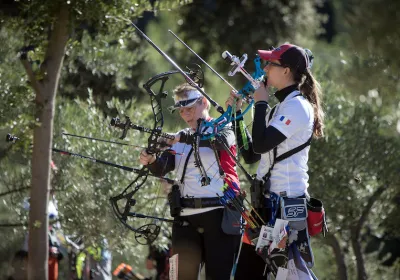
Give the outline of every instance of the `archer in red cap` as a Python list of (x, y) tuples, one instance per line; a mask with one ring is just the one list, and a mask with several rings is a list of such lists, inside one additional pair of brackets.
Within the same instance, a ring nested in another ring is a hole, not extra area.
[[(281, 212), (280, 202), (290, 198), (302, 201), (309, 197), (308, 190), (308, 156), (312, 138), (318, 138), (323, 136), (323, 120), (324, 114), (321, 107), (321, 93), (319, 84), (313, 76), (310, 69), (313, 61), (312, 52), (292, 44), (285, 44), (270, 50), (258, 50), (258, 54), (265, 63), (266, 82), (257, 89), (254, 94), (255, 107), (254, 118), (251, 137), (247, 137), (249, 149), (239, 151), (246, 163), (252, 163), (259, 161), (256, 177), (252, 185), (251, 199), (252, 205), (263, 217), (269, 227), (273, 227), (277, 218), (286, 219)], [(259, 261), (254, 249), (251, 245), (243, 244), (243, 251), (236, 272), (236, 279), (263, 279), (263, 266)], [(306, 216), (300, 218), (296, 216), (299, 222), (298, 235), (294, 241), (301, 252), (300, 254), (307, 266), (307, 270), (313, 266), (314, 262), (308, 235)], [(268, 103), (269, 99), (269, 88), (276, 88), (274, 95), (279, 103), (271, 109)], [(240, 126), (236, 125), (237, 146), (243, 147), (245, 133), (240, 133)], [(238, 96), (231, 92), (231, 96), (225, 104), (233, 106), (234, 98)], [(270, 259), (270, 263), (280, 266), (286, 264), (278, 263), (275, 259)], [(277, 271), (270, 267), (267, 270), (276, 276)], [(240, 108), (241, 104), (238, 100), (235, 108)], [(271, 208), (279, 209), (272, 214)], [(303, 202), (303, 213), (307, 213)], [(249, 273), (253, 274), (249, 278)]]

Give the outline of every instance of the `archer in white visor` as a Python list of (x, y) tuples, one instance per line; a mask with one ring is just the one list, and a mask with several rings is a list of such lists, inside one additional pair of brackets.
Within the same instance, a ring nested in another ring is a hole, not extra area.
[[(176, 154), (166, 152), (157, 158), (142, 151), (140, 158), (140, 162), (148, 167), (153, 174), (162, 176), (171, 171), (175, 171), (176, 177), (179, 184), (172, 186), (172, 190), (169, 196), (171, 215), (178, 221), (185, 225), (174, 224), (172, 230), (172, 250), (174, 254), (178, 254), (178, 269), (179, 279), (197, 279), (201, 263), (205, 263), (207, 279), (229, 280), (234, 260), (240, 244), (240, 217), (232, 215), (234, 210), (226, 208), (222, 205), (218, 196), (223, 196), (222, 187), (226, 184), (239, 186), (238, 176), (234, 159), (230, 157), (229, 152), (236, 156), (235, 136), (231, 126), (224, 127), (216, 136), (222, 141), (200, 140), (199, 145), (194, 145), (198, 139), (195, 133), (211, 133), (210, 128), (198, 127), (200, 118), (211, 122), (209, 114), (210, 105), (207, 99), (195, 88), (187, 84), (183, 84), (174, 89), (174, 95), (175, 105), (169, 108), (173, 111), (178, 110), (181, 117), (189, 127), (175, 134), (175, 139), (169, 143)], [(209, 180), (205, 183), (199, 163), (199, 158)], [(221, 176), (221, 168), (224, 174)]]

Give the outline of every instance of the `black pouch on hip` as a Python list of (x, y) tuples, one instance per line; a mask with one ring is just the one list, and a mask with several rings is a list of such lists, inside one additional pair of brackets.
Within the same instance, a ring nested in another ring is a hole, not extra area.
[(258, 178), (254, 178), (252, 182), (250, 190), (251, 192), (251, 203), (254, 208), (262, 208), (263, 204), (264, 183), (262, 180), (260, 180), (256, 179)]
[(171, 191), (168, 195), (168, 200), (170, 208), (170, 213), (171, 217), (178, 217), (180, 214), (182, 208), (181, 201), (181, 195), (179, 185), (175, 185), (177, 184), (173, 185)]

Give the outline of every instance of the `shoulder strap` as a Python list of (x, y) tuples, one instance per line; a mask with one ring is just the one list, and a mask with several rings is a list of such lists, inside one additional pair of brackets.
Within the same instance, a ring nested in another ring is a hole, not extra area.
[[(306, 142), (299, 146), (290, 150), (283, 154), (277, 157), (277, 145), (273, 150), (273, 161), (267, 173), (264, 177), (265, 178), (269, 178), (271, 174), (271, 172), (275, 164), (276, 163), (281, 161), (299, 152), (311, 144), (313, 133), (310, 138)], [(268, 119), (268, 123), (270, 121), (273, 115), (276, 108), (276, 106), (274, 106), (271, 111)], [(301, 96), (302, 95), (301, 93), (293, 97)]]
[(276, 104), (271, 110), (268, 118), (268, 122), (271, 120), (274, 113), (276, 109), (276, 105), (277, 106)]
[[(306, 142), (299, 146), (290, 150), (283, 154), (277, 157), (277, 147), (274, 148), (274, 164), (283, 160), (299, 152), (311, 144), (313, 133), (311, 136)], [(302, 96), (301, 92), (300, 94), (295, 95), (293, 98), (298, 96)]]
[[(180, 181), (183, 185), (184, 183), (184, 179), (186, 172), (187, 167), (189, 159), (190, 159), (190, 157), (194, 150), (193, 145), (192, 145), (190, 150), (185, 161), (181, 177)], [(203, 132), (208, 128), (204, 127), (206, 128), (203, 128), (202, 132)]]
[[(275, 163), (283, 160), (299, 152), (305, 148), (306, 147), (310, 145), (312, 140), (312, 134), (311, 136), (308, 140), (308, 141), (301, 145), (277, 157), (276, 158), (276, 154), (274, 151), (274, 155)], [(276, 149), (276, 148), (277, 147), (273, 148)]]
[(183, 185), (184, 183), (184, 179), (188, 163), (190, 157), (194, 149), (193, 150), (193, 146), (192, 145), (191, 149), (188, 154), (184, 164), (182, 173), (180, 181)]

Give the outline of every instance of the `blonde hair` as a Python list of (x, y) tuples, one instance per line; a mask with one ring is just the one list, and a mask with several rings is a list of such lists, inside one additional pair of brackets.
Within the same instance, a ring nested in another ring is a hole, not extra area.
[[(185, 84), (181, 84), (174, 88), (173, 93), (174, 95), (178, 97), (178, 99), (183, 99), (188, 97), (188, 93), (191, 91), (198, 91), (198, 89), (187, 83), (183, 83)], [(207, 105), (206, 109), (209, 110), (211, 105), (210, 104), (210, 103), (203, 95), (202, 102), (205, 98)]]

